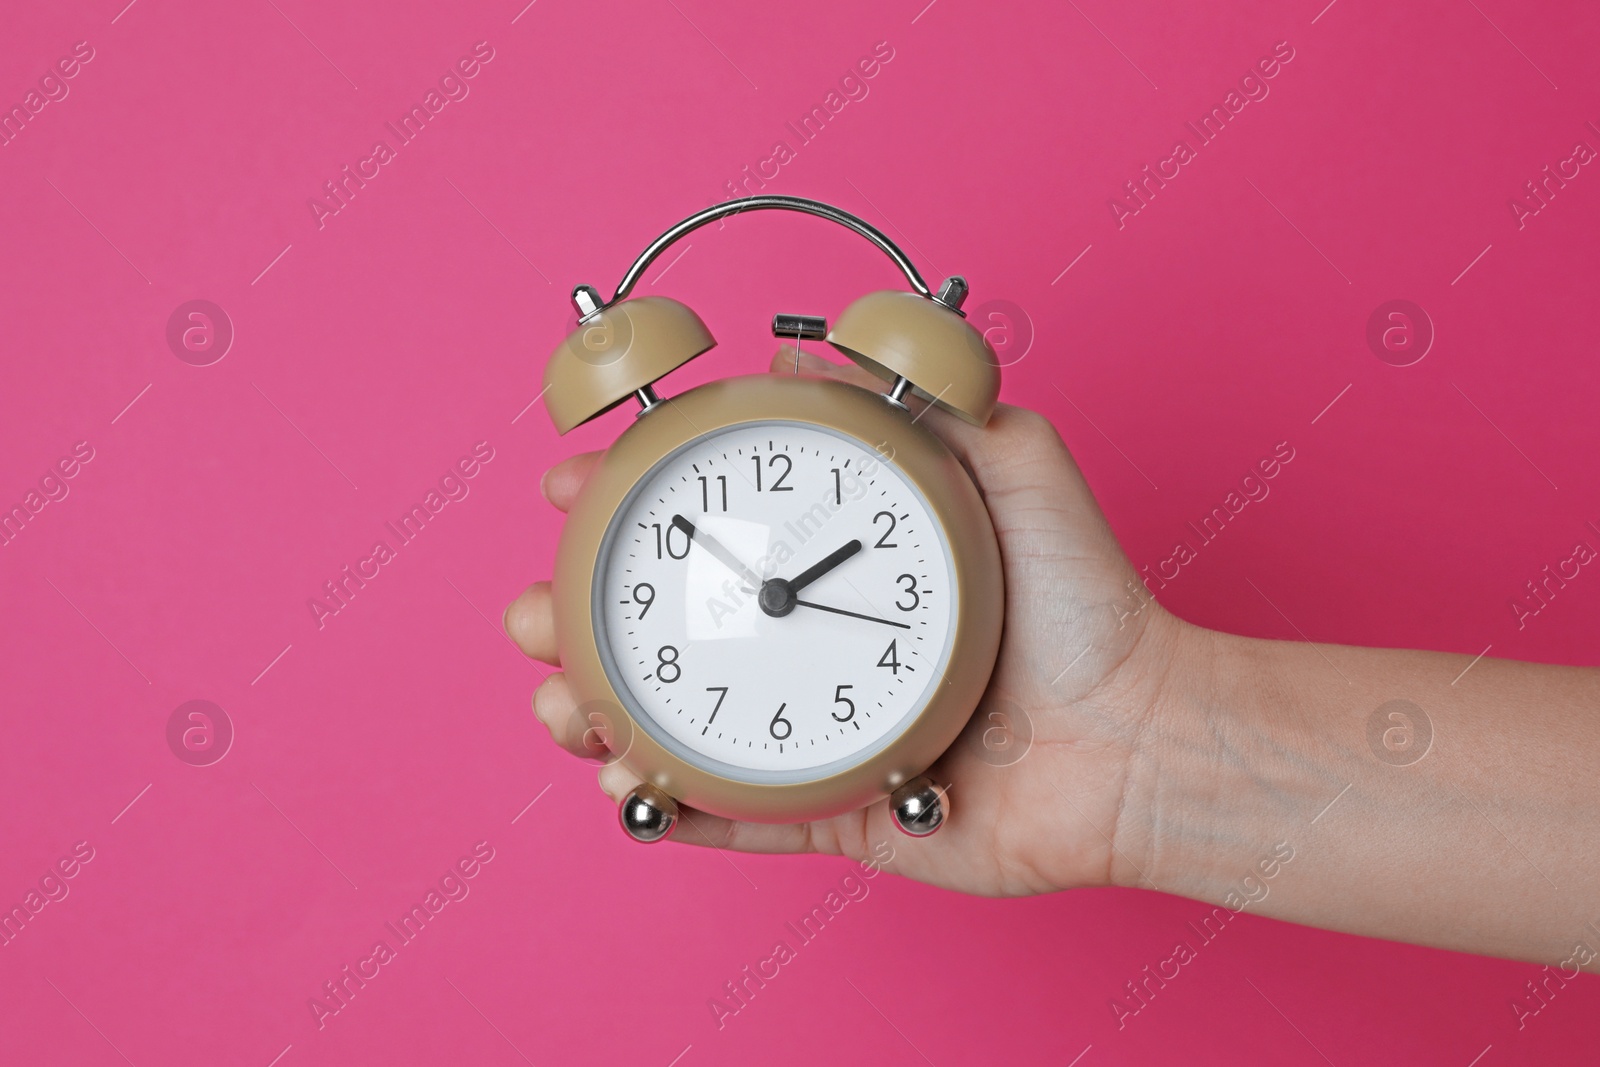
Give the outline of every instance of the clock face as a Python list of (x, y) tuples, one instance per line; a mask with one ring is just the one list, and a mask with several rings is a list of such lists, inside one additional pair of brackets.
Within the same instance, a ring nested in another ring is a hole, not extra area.
[(685, 761), (730, 778), (763, 783), (804, 782), (838, 772), (884, 748), (916, 718), (939, 683), (948, 659), (957, 611), (955, 577), (944, 532), (921, 493), (890, 460), (854, 438), (816, 425), (789, 421), (748, 422), (696, 439), (657, 463), (632, 490), (608, 526), (594, 580), (595, 630), (602, 662), (619, 696), (642, 727)]

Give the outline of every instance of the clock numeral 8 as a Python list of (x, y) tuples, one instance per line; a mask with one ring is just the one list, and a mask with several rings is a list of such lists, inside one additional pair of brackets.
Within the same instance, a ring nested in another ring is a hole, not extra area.
[[(792, 723), (783, 717), (783, 712), (786, 707), (786, 703), (780, 705), (780, 707), (769, 725), (769, 732), (774, 739), (781, 741), (788, 739), (792, 734)], [(778, 732), (781, 724), (782, 732)]]
[[(667, 684), (675, 683), (681, 676), (681, 667), (678, 662), (679, 651), (675, 646), (665, 645), (658, 650), (658, 666), (655, 673), (658, 680)], [(666, 672), (670, 669), (672, 673), (669, 678)]]

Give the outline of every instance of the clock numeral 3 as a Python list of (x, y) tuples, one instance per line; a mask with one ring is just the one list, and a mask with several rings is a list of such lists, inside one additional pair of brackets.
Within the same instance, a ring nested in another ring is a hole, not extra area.
[[(767, 457), (767, 467), (775, 470), (781, 461), (782, 470), (765, 491), (777, 492), (782, 491), (793, 491), (794, 487), (783, 485), (784, 481), (792, 471), (793, 463), (789, 456), (784, 454), (772, 454)], [(758, 492), (763, 491), (762, 464), (761, 456), (751, 456), (755, 469), (755, 487)]]
[(841, 723), (850, 721), (855, 716), (856, 708), (852, 700), (842, 695), (844, 690), (851, 689), (853, 685), (844, 684), (836, 686), (836, 694), (834, 700), (836, 704), (842, 703), (848, 708), (847, 712), (842, 716), (836, 711), (832, 713), (832, 718)]
[(900, 599), (896, 599), (895, 606), (902, 611), (911, 611), (916, 609), (920, 603), (920, 597), (916, 587), (917, 581), (914, 575), (908, 573), (899, 575), (896, 581), (904, 586), (903, 591), (911, 596), (912, 601), (909, 605), (902, 603)]
[[(780, 707), (769, 725), (769, 732), (774, 739), (781, 741), (788, 739), (792, 734), (792, 723), (783, 717), (783, 712), (786, 707), (786, 703), (780, 705)], [(780, 724), (782, 728), (781, 734), (779, 730)]]
[[(679, 651), (675, 646), (665, 645), (658, 650), (658, 665), (655, 673), (658, 680), (667, 684), (675, 683), (681, 676), (681, 667), (678, 662)], [(671, 676), (666, 672), (671, 671)]]

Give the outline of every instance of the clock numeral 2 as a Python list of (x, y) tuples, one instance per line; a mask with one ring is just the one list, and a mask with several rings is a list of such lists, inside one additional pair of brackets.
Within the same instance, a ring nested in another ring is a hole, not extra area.
[[(784, 454), (772, 454), (767, 457), (767, 467), (775, 469), (780, 461), (784, 467), (766, 491), (793, 491), (794, 487), (783, 485), (784, 481), (792, 471), (793, 463), (789, 456)], [(762, 461), (759, 455), (751, 456), (755, 469), (755, 487), (758, 492), (763, 491), (762, 468)]]
[(847, 712), (842, 716), (836, 711), (832, 713), (832, 717), (837, 721), (842, 723), (850, 721), (856, 713), (855, 703), (847, 697), (843, 696), (843, 691), (854, 687), (846, 684), (836, 686), (836, 694), (834, 700), (836, 704), (842, 703), (848, 708)]
[[(781, 705), (769, 725), (769, 732), (774, 739), (781, 741), (788, 739), (792, 734), (792, 723), (783, 717), (783, 712), (786, 707), (786, 703)], [(782, 732), (778, 732), (781, 724)]]
[[(700, 476), (698, 480), (702, 491), (702, 511), (709, 513), (710, 509), (710, 498), (708, 476)], [(718, 475), (715, 480), (720, 484), (721, 511), (726, 512), (728, 508), (727, 483), (726, 476)]]
[(875, 544), (874, 548), (895, 548), (899, 546), (895, 543), (887, 540), (893, 533), (897, 523), (894, 515), (888, 511), (881, 511), (874, 515), (873, 523), (875, 527), (880, 519), (888, 519), (888, 527)]

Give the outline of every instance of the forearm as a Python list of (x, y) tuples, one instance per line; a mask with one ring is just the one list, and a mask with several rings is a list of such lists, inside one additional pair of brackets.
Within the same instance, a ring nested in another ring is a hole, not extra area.
[(1119, 828), (1118, 845), (1162, 890), (1295, 922), (1371, 936), (1600, 971), (1600, 670), (1490, 660), (1455, 655), (1255, 640), (1189, 629), (1129, 774), (1124, 810), (1144, 815)]

